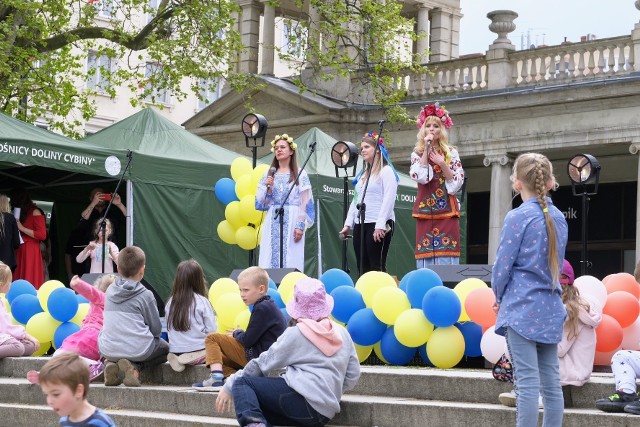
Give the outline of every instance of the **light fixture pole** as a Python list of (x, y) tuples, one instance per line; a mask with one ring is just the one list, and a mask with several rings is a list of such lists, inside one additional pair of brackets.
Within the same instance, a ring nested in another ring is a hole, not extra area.
[[(358, 154), (355, 144), (347, 141), (339, 141), (332, 146), (331, 157), (335, 167), (335, 173), (337, 178), (343, 177), (343, 221), (346, 220), (348, 209), (348, 177), (355, 177)], [(349, 274), (347, 256), (348, 242), (347, 235), (342, 240), (342, 270)], [(352, 171), (347, 170), (352, 167)], [(344, 172), (341, 174), (340, 170)]]
[(567, 172), (571, 182), (573, 196), (582, 196), (582, 239), (581, 262), (581, 275), (586, 275), (588, 266), (590, 267), (587, 254), (588, 228), (587, 230), (588, 220), (589, 196), (596, 195), (598, 190), (599, 178), (601, 167), (598, 161), (594, 156), (587, 154), (577, 154), (570, 159), (567, 166)]

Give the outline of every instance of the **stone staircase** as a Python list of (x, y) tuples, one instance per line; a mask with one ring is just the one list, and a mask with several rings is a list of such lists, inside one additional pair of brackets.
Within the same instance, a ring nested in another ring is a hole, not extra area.
[[(378, 366), (365, 366), (357, 388), (343, 397), (342, 411), (332, 422), (332, 426), (376, 426), (380, 427), (411, 426), (449, 427), (464, 426), (515, 426), (515, 409), (501, 406), (497, 400), (498, 394), (509, 390), (509, 385), (495, 381), (489, 370), (477, 369), (442, 370), (431, 368), (405, 368)], [(208, 371), (203, 366), (189, 367), (182, 373), (175, 373), (166, 363), (142, 378), (144, 384), (141, 388), (106, 387), (98, 383), (92, 383), (88, 400), (111, 415), (120, 427), (238, 426), (232, 413), (218, 414), (214, 410), (216, 394), (192, 391), (188, 385), (205, 377)], [(9, 358), (0, 361), (0, 426), (39, 427), (57, 425), (57, 416), (47, 407), (40, 388), (26, 382), (25, 373), (31, 369), (39, 370), (48, 358)], [(628, 414), (609, 414), (596, 410), (593, 405), (594, 399), (611, 394), (614, 388), (612, 375), (608, 373), (594, 373), (591, 381), (581, 388), (573, 388), (571, 392), (571, 407), (565, 409), (564, 427), (640, 427), (640, 417)]]

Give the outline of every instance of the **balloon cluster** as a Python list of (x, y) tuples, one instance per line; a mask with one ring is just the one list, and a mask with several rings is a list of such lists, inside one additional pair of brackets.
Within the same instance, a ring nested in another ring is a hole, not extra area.
[(230, 168), (232, 178), (222, 178), (217, 181), (214, 187), (215, 196), (225, 205), (225, 219), (218, 224), (217, 229), (218, 235), (223, 242), (232, 245), (236, 244), (245, 250), (254, 250), (260, 241), (259, 228), (265, 213), (255, 209), (255, 197), (258, 183), (268, 169), (269, 165), (263, 164), (259, 165), (254, 168), (249, 160), (243, 157), (238, 157), (232, 161)]
[(89, 304), (87, 300), (70, 289), (65, 287), (63, 283), (56, 280), (46, 281), (37, 291), (32, 284), (25, 280), (20, 279), (13, 282), (3, 301), (7, 310), (13, 318), (14, 323), (23, 325), (28, 333), (40, 341), (41, 345), (36, 355), (46, 354), (52, 344), (55, 349), (59, 348), (66, 337), (78, 331), (89, 310)]

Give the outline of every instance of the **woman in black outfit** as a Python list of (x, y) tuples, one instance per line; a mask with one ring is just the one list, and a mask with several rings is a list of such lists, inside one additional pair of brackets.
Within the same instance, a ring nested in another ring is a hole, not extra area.
[(16, 266), (17, 266), (15, 252), (20, 245), (20, 240), (19, 231), (16, 220), (10, 211), (10, 199), (5, 195), (0, 193), (0, 260), (10, 267), (12, 272), (15, 272)]

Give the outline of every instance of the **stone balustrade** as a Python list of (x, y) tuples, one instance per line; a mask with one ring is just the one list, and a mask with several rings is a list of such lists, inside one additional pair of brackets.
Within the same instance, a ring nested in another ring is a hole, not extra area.
[(477, 56), (469, 58), (445, 61), (429, 64), (421, 73), (412, 73), (407, 76), (408, 83), (407, 92), (408, 98), (414, 98), (418, 99), (438, 94), (452, 94), (463, 91), (475, 91), (486, 89), (487, 85), (487, 63), (484, 56)]

